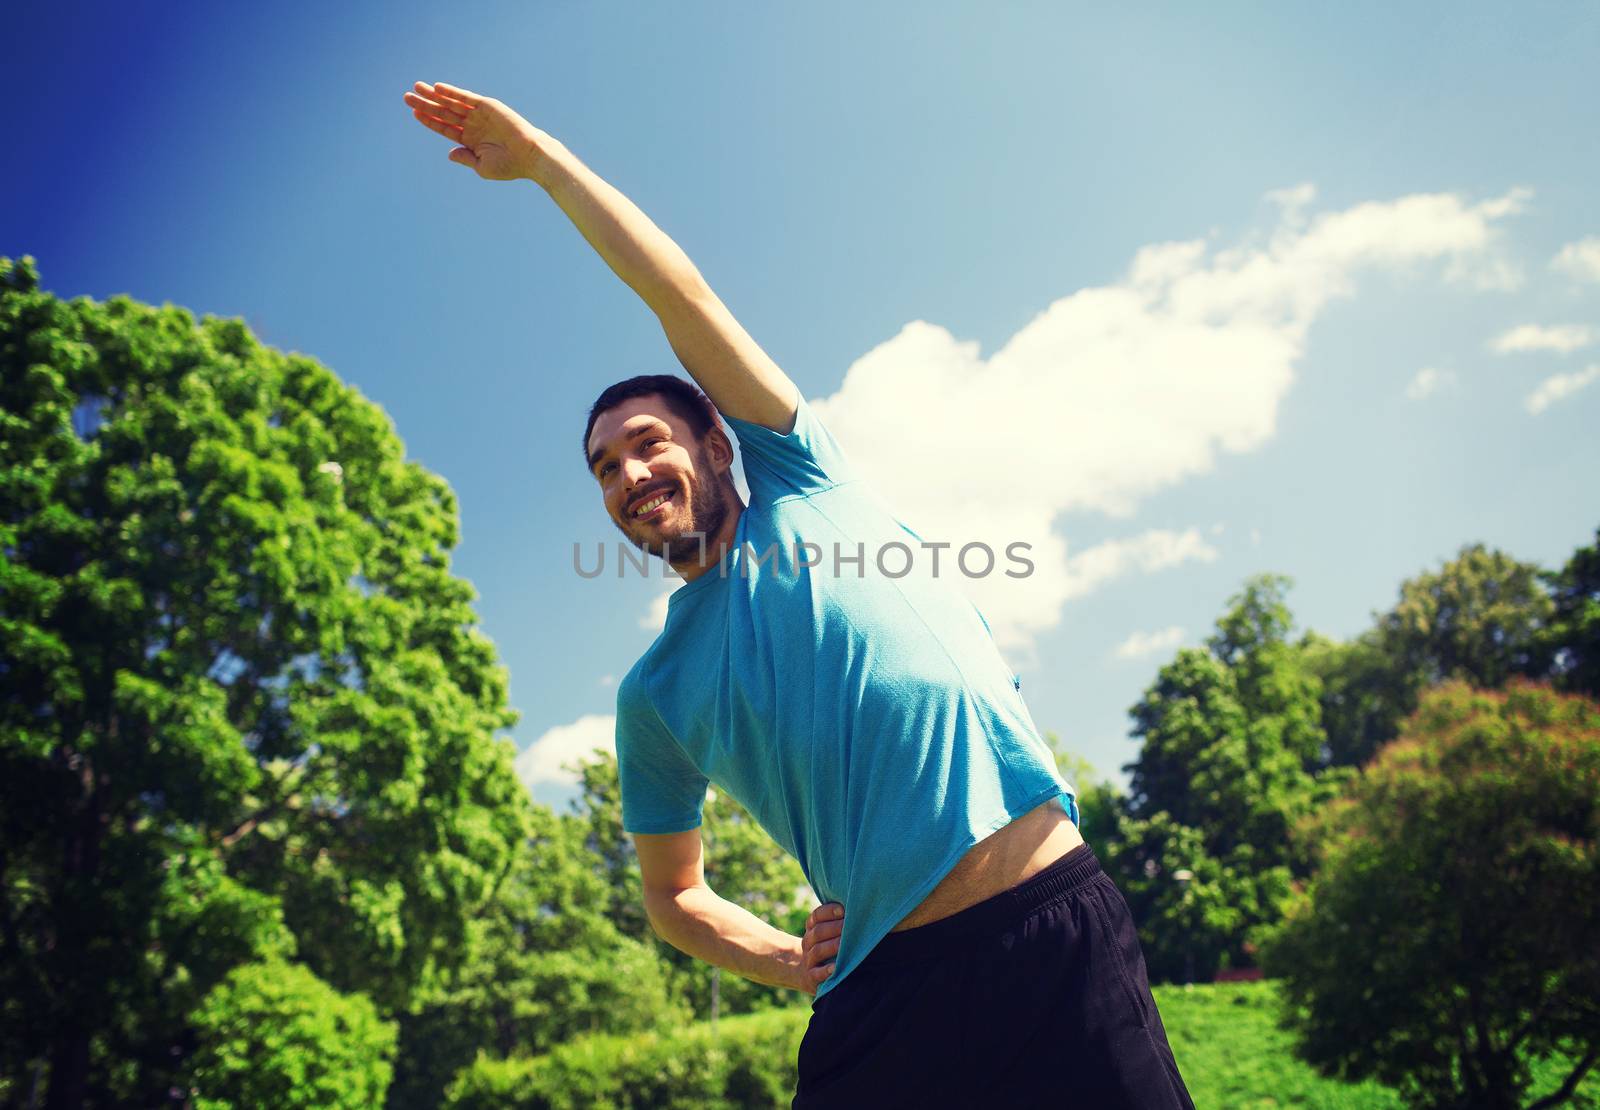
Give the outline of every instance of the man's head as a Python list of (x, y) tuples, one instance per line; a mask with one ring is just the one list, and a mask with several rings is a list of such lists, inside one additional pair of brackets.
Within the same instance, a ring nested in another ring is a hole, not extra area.
[(602, 393), (590, 410), (584, 437), (584, 451), (591, 475), (599, 482), (608, 514), (630, 542), (677, 565), (709, 549), (739, 502), (731, 478), (733, 448), (711, 402), (693, 385), (672, 375), (642, 375), (614, 384)]

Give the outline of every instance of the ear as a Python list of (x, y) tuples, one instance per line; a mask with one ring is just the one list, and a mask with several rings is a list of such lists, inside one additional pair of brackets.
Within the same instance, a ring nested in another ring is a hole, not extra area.
[(735, 456), (734, 449), (724, 429), (719, 425), (710, 429), (704, 437), (705, 451), (718, 475), (730, 472)]

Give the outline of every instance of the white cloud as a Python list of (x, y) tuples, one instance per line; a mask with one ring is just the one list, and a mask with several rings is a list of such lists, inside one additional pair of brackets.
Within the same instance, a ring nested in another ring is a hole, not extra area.
[(1172, 626), (1161, 630), (1149, 633), (1135, 632), (1114, 650), (1114, 657), (1121, 659), (1137, 659), (1169, 651), (1175, 648), (1183, 641), (1184, 629), (1178, 626)]
[(1466, 256), (1452, 260), (1445, 274), (1447, 280), (1479, 291), (1506, 292), (1518, 290), (1525, 284), (1526, 276), (1523, 268), (1501, 254), (1491, 252), (1483, 254)]
[(1535, 351), (1553, 351), (1564, 354), (1596, 342), (1596, 334), (1593, 328), (1576, 324), (1545, 326), (1526, 323), (1506, 331), (1491, 341), (1490, 350), (1502, 354)]
[(1415, 401), (1424, 399), (1441, 387), (1454, 384), (1456, 379), (1453, 372), (1432, 367), (1425, 367), (1418, 371), (1406, 388), (1406, 395), (1408, 399)]
[[(1129, 518), (1144, 498), (1211, 470), (1221, 455), (1254, 451), (1274, 437), (1279, 406), (1292, 385), (1309, 329), (1331, 300), (1352, 295), (1359, 273), (1373, 268), (1413, 273), (1421, 263), (1468, 265), (1496, 256), (1497, 222), (1521, 208), (1526, 189), (1477, 204), (1454, 194), (1414, 195), (1320, 214), (1305, 211), (1314, 194), (1302, 186), (1273, 195), (1282, 217), (1274, 228), (1243, 245), (1214, 250), (1201, 241), (1152, 244), (1138, 251), (1122, 281), (1073, 293), (1053, 302), (989, 356), (935, 324), (917, 319), (852, 363), (836, 393), (811, 403), (888, 505), (926, 540), (987, 543), (998, 552), (1014, 541), (1028, 542), (1037, 570), (1024, 580), (995, 575), (960, 582), (983, 610), (1003, 647), (1022, 645), (1059, 622), (1064, 603), (1113, 576), (1101, 571), (1099, 548), (1073, 556), (1056, 526), (1063, 516), (1077, 511)], [(1153, 569), (1134, 559), (1128, 569)]]
[(1065, 597), (1069, 599), (1085, 595), (1114, 579), (1136, 571), (1147, 573), (1176, 566), (1191, 560), (1213, 562), (1219, 553), (1205, 541), (1198, 530), (1192, 528), (1182, 533), (1163, 530), (1150, 530), (1134, 538), (1106, 541), (1067, 557), (1064, 577)]
[(1600, 282), (1600, 236), (1593, 236), (1564, 245), (1551, 262), (1552, 267), (1578, 280)]
[(1264, 200), (1281, 208), (1280, 226), (1298, 228), (1304, 226), (1306, 214), (1316, 195), (1315, 187), (1310, 183), (1303, 183), (1297, 186), (1269, 191), (1265, 195)]
[(1564, 399), (1600, 378), (1600, 363), (1577, 372), (1553, 375), (1545, 379), (1525, 400), (1525, 405), (1529, 413), (1537, 415), (1553, 404)]
[(596, 748), (615, 752), (615, 715), (590, 714), (581, 717), (574, 722), (550, 728), (517, 756), (514, 765), (519, 779), (532, 791), (542, 785), (573, 786), (578, 782), (577, 776), (563, 769), (562, 765), (587, 759)]

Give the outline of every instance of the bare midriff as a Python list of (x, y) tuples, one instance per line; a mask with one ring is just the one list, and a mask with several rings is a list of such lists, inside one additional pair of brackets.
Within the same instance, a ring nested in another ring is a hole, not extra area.
[(972, 847), (917, 908), (890, 930), (898, 931), (928, 924), (954, 914), (1013, 887), (1059, 860), (1064, 855), (1084, 841), (1057, 798), (1013, 820)]

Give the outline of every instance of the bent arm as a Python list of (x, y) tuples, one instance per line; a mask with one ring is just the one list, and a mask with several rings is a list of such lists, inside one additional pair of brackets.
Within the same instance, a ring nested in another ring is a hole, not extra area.
[(528, 177), (543, 187), (615, 273), (638, 294), (656, 314), (677, 357), (721, 413), (787, 434), (792, 430), (798, 402), (798, 388), (749, 335), (713, 291), (684, 251), (618, 190), (598, 176), (558, 141), (539, 131), (536, 151), (523, 162), (530, 167)]
[(641, 866), (646, 914), (657, 934), (683, 952), (758, 982), (803, 991), (814, 990), (815, 983), (806, 983), (802, 939), (779, 930), (735, 904), (719, 897), (704, 882), (701, 835), (698, 828), (679, 833), (655, 835), (633, 834)]

